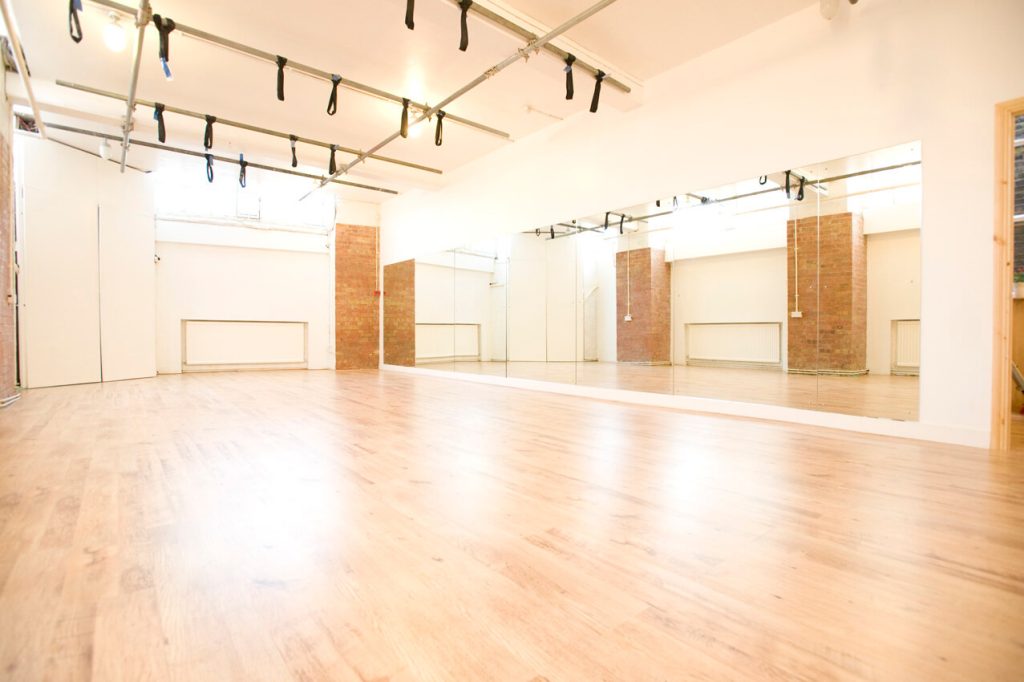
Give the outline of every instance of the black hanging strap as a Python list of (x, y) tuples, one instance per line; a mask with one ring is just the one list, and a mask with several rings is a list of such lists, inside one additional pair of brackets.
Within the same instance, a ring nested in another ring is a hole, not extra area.
[(246, 170), (248, 163), (244, 159), (244, 154), (239, 154), (239, 164), (240, 168), (239, 179), (239, 183), (242, 188), (245, 188), (247, 183), (246, 178)]
[(341, 76), (337, 74), (331, 74), (332, 88), (327, 109), (327, 114), (333, 116), (337, 110), (338, 87), (342, 80)]
[(800, 182), (797, 196), (797, 201), (803, 201), (805, 197), (805, 178), (801, 176), (799, 178)]
[(206, 173), (208, 182), (212, 183), (214, 178), (213, 161), (213, 154), (205, 154), (204, 156), (206, 160)]
[(292, 159), (291, 165), (294, 169), (298, 165), (296, 151), (296, 144), (298, 140), (298, 137), (294, 135), (289, 135), (291, 149)]
[(82, 42), (83, 36), (78, 12), (82, 10), (82, 0), (69, 0), (69, 10), (68, 19), (69, 33), (71, 38), (76, 44)]
[(765, 175), (761, 176), (760, 176), (758, 181), (760, 186), (766, 185), (769, 178)]
[(158, 102), (154, 104), (154, 111), (153, 118), (157, 121), (158, 129), (158, 139), (160, 143), (164, 143), (166, 140), (166, 132), (163, 114), (164, 114), (165, 105)]
[(276, 58), (278, 68), (277, 77), (277, 98), (280, 102), (285, 100), (284, 85), (284, 69), (288, 60), (284, 57), (278, 55)]
[(461, 11), (460, 25), (461, 27), (461, 36), (459, 49), (465, 52), (467, 49), (469, 44), (468, 21), (467, 15), (470, 8), (473, 4), (473, 0), (460, 0), (459, 4)]
[(163, 64), (169, 63), (169, 39), (170, 33), (174, 31), (176, 27), (175, 23), (172, 19), (163, 17), (158, 14), (154, 14), (152, 18), (153, 22), (157, 29), (159, 34), (159, 58)]
[(595, 86), (590, 109), (590, 113), (596, 113), (599, 107), (602, 83), (607, 74), (601, 70), (597, 70)]
[(415, 0), (407, 0), (407, 5), (406, 9), (405, 22), (406, 27), (410, 30), (414, 30), (414, 14)]
[(329, 175), (333, 176), (337, 172), (337, 168), (335, 156), (338, 147), (334, 144), (330, 144), (330, 149)]
[(409, 110), (410, 100), (407, 98), (403, 98), (403, 107), (401, 117), (401, 122), (400, 133), (402, 138), (408, 138), (409, 132)]
[(566, 100), (572, 100), (574, 96), (574, 88), (573, 65), (577, 58), (569, 53), (565, 60), (566, 65), (564, 69), (566, 76)]
[(444, 111), (437, 111), (437, 120), (435, 134), (435, 146), (442, 146), (443, 142), (443, 120), (446, 115)]
[(791, 171), (787, 170), (785, 173), (785, 191), (787, 199), (791, 199)]
[(215, 116), (207, 115), (205, 116), (206, 124), (204, 138), (204, 149), (210, 149), (213, 147), (213, 125), (217, 120)]

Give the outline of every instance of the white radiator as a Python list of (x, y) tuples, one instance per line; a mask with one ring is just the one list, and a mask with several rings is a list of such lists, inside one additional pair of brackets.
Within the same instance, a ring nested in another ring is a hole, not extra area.
[(461, 360), (480, 360), (480, 325), (468, 323), (416, 323), (416, 362), (433, 362), (456, 359)]
[(690, 365), (781, 367), (781, 322), (763, 323), (686, 323), (686, 363)]
[(892, 325), (892, 373), (897, 374), (918, 374), (920, 366), (920, 320), (893, 320)]
[(307, 322), (275, 321), (197, 320), (182, 320), (182, 371), (213, 371), (229, 369), (260, 369), (303, 368), (307, 367)]

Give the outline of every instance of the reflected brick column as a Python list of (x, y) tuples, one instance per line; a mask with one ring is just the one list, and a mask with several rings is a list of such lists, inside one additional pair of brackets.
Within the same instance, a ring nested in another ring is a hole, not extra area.
[(847, 212), (819, 217), (814, 216), (787, 222), (788, 310), (796, 310), (796, 294), (799, 290), (799, 307), (803, 317), (788, 319), (788, 367), (790, 372), (806, 373), (853, 374), (866, 373), (867, 288), (866, 247), (862, 217)]
[(377, 227), (338, 224), (336, 228), (335, 339), (336, 369), (377, 369), (379, 364), (379, 313), (377, 289)]
[[(617, 324), (617, 361), (650, 364), (666, 364), (670, 362), (671, 333), (670, 266), (665, 261), (665, 251), (649, 248), (616, 253)], [(627, 297), (629, 302), (628, 309), (633, 321), (624, 321), (627, 314)]]
[(408, 366), (415, 366), (415, 260), (408, 260), (384, 266), (383, 272), (384, 286), (383, 352), (385, 364)]

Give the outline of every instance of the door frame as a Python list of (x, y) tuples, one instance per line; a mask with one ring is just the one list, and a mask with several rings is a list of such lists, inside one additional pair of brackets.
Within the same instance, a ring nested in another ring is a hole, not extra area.
[(1012, 323), (1013, 307), (1012, 298), (1014, 251), (1013, 215), (1014, 211), (1014, 134), (1016, 117), (1024, 114), (1024, 97), (997, 104), (995, 114), (995, 219), (994, 242), (994, 325), (993, 343), (991, 449), (1004, 450), (1010, 446), (1011, 400)]

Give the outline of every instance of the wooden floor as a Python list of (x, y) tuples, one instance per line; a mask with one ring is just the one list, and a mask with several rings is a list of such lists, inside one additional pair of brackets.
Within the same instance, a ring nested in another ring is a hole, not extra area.
[(722, 367), (675, 366), (596, 362), (509, 362), (450, 361), (421, 363), (422, 368), (598, 387), (777, 405), (781, 406), (916, 422), (919, 414), (919, 379), (915, 376), (878, 375), (840, 376), (791, 374), (775, 370)]
[(683, 413), (399, 373), (272, 372), (187, 375), (109, 384), (33, 390), (0, 417), (0, 680), (268, 680), (1021, 680), (1024, 672), (1024, 453), (1002, 454), (771, 423)]

